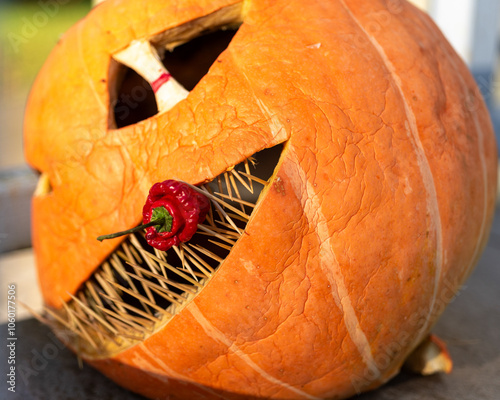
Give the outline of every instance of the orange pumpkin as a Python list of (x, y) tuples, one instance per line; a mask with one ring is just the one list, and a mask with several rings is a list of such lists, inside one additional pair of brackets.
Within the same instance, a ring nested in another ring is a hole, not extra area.
[[(44, 318), (79, 356), (122, 386), (151, 398), (175, 399), (220, 398), (342, 398), (377, 387), (395, 375), (410, 352), (421, 342), (476, 263), (487, 240), (495, 204), (497, 152), (489, 116), (471, 74), (428, 17), (405, 1), (363, 0), (195, 0), (151, 1), (109, 0), (96, 7), (60, 40), (35, 82), (26, 111), (25, 134), (26, 159), (42, 174), (33, 201), (33, 239), (41, 289), (47, 306)], [(191, 241), (162, 254), (146, 247), (140, 234), (101, 243), (95, 237), (139, 224), (142, 207), (151, 184), (172, 178), (195, 185), (212, 200), (212, 212)], [(184, 78), (188, 62), (181, 57), (199, 57), (195, 65), (226, 44), (209, 69)], [(154, 109), (128, 120), (147, 97)], [(208, 32), (202, 46), (175, 53)], [(164, 66), (158, 60), (166, 47)]]

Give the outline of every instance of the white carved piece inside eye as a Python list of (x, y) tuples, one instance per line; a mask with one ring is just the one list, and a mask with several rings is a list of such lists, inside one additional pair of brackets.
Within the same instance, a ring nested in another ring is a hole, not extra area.
[(177, 104), (180, 101), (187, 97), (189, 92), (173, 78), (164, 66), (156, 50), (148, 40), (134, 40), (127, 48), (113, 55), (114, 59), (132, 69), (145, 79), (152, 87), (160, 113), (167, 111)]

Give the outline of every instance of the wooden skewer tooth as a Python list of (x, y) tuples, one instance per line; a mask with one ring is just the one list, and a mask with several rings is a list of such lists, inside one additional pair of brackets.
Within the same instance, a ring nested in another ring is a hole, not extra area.
[(156, 50), (149, 41), (143, 39), (141, 40), (135, 40), (125, 49), (113, 55), (113, 58), (136, 71), (140, 75), (150, 84), (155, 94), (159, 112), (162, 113), (169, 110), (180, 101), (187, 97), (189, 92), (180, 85), (169, 73), (162, 63)]

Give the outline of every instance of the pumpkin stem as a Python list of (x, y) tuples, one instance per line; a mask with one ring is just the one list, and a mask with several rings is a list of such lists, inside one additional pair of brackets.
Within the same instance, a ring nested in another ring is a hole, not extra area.
[(172, 227), (173, 217), (165, 207), (162, 206), (154, 208), (151, 218), (150, 222), (143, 224), (131, 229), (123, 231), (105, 235), (97, 236), (97, 240), (101, 241), (118, 237), (133, 233), (140, 231), (149, 227), (156, 227), (157, 232), (170, 232)]

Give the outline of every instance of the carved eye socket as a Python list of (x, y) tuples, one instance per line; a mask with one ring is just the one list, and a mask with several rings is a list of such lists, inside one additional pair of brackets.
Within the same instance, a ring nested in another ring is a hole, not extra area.
[(147, 41), (135, 41), (122, 51), (114, 55), (116, 78), (109, 82), (116, 82), (114, 90), (110, 86), (110, 96), (112, 103), (114, 127), (119, 128), (134, 124), (171, 108), (186, 96), (206, 74), (219, 55), (225, 50), (236, 32), (236, 29), (223, 29), (204, 34), (186, 42), (170, 50), (154, 45)]

